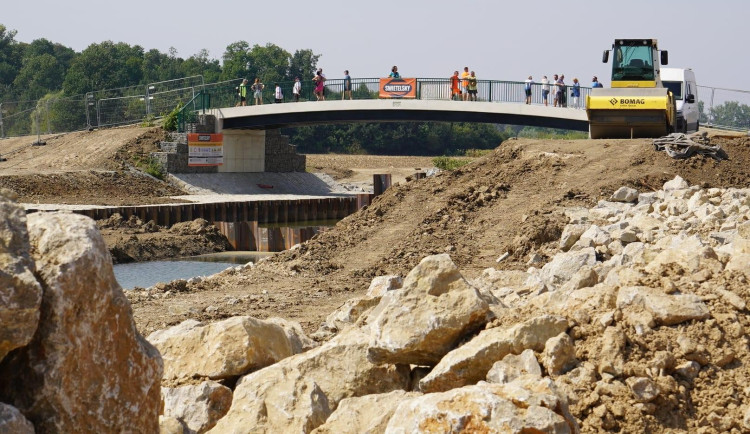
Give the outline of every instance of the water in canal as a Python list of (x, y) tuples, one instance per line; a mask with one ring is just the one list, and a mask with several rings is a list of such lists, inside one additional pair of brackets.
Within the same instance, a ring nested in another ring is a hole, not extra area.
[(113, 266), (116, 279), (122, 288), (126, 290), (136, 287), (147, 288), (161, 282), (167, 282), (179, 279), (188, 279), (198, 276), (208, 276), (222, 271), (228, 268), (255, 261), (266, 255), (255, 252), (238, 252), (234, 251), (218, 254), (204, 255), (180, 259), (121, 264), (117, 264)]

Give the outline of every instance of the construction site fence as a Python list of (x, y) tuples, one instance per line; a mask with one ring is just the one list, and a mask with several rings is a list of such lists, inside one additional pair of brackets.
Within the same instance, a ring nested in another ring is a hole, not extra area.
[(699, 103), (700, 115), (700, 124), (714, 128), (738, 131), (750, 131), (750, 91), (698, 85), (698, 92), (697, 99)]
[(143, 85), (101, 90), (79, 95), (56, 98), (46, 98), (30, 101), (4, 102), (0, 103), (0, 138), (40, 134), (49, 134), (76, 131), (95, 128), (138, 123), (157, 119), (165, 116), (179, 107), (183, 106), (201, 92), (216, 86), (225, 86), (238, 81), (234, 80), (206, 85), (201, 75), (182, 78)]
[[(41, 134), (51, 134), (150, 121), (163, 117), (178, 108), (179, 131), (185, 131), (185, 124), (191, 122), (201, 110), (238, 105), (240, 101), (239, 90), (242, 78), (207, 84), (201, 75), (197, 75), (144, 85), (102, 90), (79, 95), (24, 101), (12, 101), (0, 102), (0, 138)], [(706, 86), (697, 86), (702, 125), (735, 130), (750, 130), (750, 91)], [(352, 78), (349, 82), (343, 79), (329, 79), (325, 81), (324, 93), (325, 99), (380, 99), (380, 78)], [(526, 83), (522, 81), (481, 80), (477, 81), (476, 99), (480, 101), (525, 103), (526, 98)], [(282, 90), (281, 102), (316, 101), (313, 80), (301, 80), (301, 91), (297, 99), (292, 92), (295, 82), (265, 83), (260, 93), (264, 103), (274, 103), (276, 83)], [(453, 96), (451, 89), (451, 80), (447, 78), (416, 78), (415, 98), (429, 100), (463, 99), (465, 95)], [(555, 96), (555, 84), (532, 83), (530, 104), (544, 104), (546, 89), (550, 91), (546, 102), (552, 106)], [(578, 103), (574, 105), (572, 85), (563, 87), (561, 105), (585, 110), (586, 97), (591, 89), (585, 86), (579, 88)], [(247, 87), (247, 105), (255, 104), (254, 92)], [(345, 86), (350, 86), (351, 93), (345, 91)]]

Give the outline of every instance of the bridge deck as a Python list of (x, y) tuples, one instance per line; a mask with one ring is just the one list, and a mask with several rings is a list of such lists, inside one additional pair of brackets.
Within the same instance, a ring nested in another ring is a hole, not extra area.
[(588, 122), (585, 110), (515, 103), (431, 100), (379, 99), (377, 100), (343, 100), (276, 104), (212, 109), (211, 111), (222, 123), (222, 129), (265, 129), (308, 125), (357, 122), (392, 122), (415, 121), (474, 122), (520, 125), (588, 131)]

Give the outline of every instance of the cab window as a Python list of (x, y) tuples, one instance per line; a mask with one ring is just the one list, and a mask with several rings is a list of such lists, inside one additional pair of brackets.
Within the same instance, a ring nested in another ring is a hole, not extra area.
[(682, 82), (676, 81), (663, 81), (663, 85), (671, 91), (674, 96), (675, 100), (683, 100), (682, 86)]

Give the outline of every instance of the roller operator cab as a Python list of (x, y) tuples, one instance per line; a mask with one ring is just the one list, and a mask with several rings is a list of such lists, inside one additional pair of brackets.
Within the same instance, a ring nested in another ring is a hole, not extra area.
[(661, 73), (662, 84), (671, 91), (674, 97), (676, 105), (676, 124), (675, 128), (676, 132), (691, 133), (699, 130), (699, 116), (697, 86), (696, 82), (695, 75), (692, 69), (672, 68), (662, 68)]
[(607, 63), (612, 52), (611, 88), (594, 88), (587, 98), (587, 111), (589, 122), (590, 137), (594, 139), (609, 138), (658, 137), (668, 134), (674, 130), (676, 114), (675, 102), (672, 93), (663, 85), (661, 75), (661, 64), (668, 64), (668, 52), (659, 50), (656, 39), (616, 39), (611, 50), (605, 50), (602, 60)]

